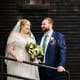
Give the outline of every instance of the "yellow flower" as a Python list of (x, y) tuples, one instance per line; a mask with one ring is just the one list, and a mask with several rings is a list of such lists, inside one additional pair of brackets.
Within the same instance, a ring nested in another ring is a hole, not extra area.
[(31, 60), (33, 61), (35, 58), (40, 59), (43, 57), (43, 47), (42, 49), (39, 45), (32, 43), (28, 43), (30, 44), (27, 44), (25, 48), (26, 48), (26, 50), (30, 56)]

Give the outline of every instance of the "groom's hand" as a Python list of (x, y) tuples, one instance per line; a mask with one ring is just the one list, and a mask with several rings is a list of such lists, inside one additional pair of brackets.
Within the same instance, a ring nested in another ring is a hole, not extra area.
[(58, 66), (57, 69), (58, 72), (62, 72), (66, 70), (65, 69), (63, 66)]

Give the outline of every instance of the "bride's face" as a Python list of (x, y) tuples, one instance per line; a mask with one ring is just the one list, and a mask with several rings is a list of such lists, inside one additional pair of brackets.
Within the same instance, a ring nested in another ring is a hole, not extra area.
[(23, 33), (28, 34), (30, 31), (30, 23), (24, 23), (26, 24), (22, 26), (22, 29)]

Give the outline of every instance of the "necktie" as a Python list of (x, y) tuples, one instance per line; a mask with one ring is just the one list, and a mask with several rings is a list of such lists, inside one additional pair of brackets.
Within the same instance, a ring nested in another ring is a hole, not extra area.
[(47, 39), (48, 35), (45, 35), (44, 38), (42, 46), (43, 48), (44, 53), (45, 53), (47, 44)]

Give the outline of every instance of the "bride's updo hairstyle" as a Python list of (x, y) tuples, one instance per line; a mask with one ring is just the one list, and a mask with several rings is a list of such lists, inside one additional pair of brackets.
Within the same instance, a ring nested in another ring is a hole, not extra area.
[(22, 28), (22, 27), (26, 25), (30, 28), (30, 27), (31, 24), (29, 20), (25, 19), (21, 19), (20, 22), (20, 32)]

